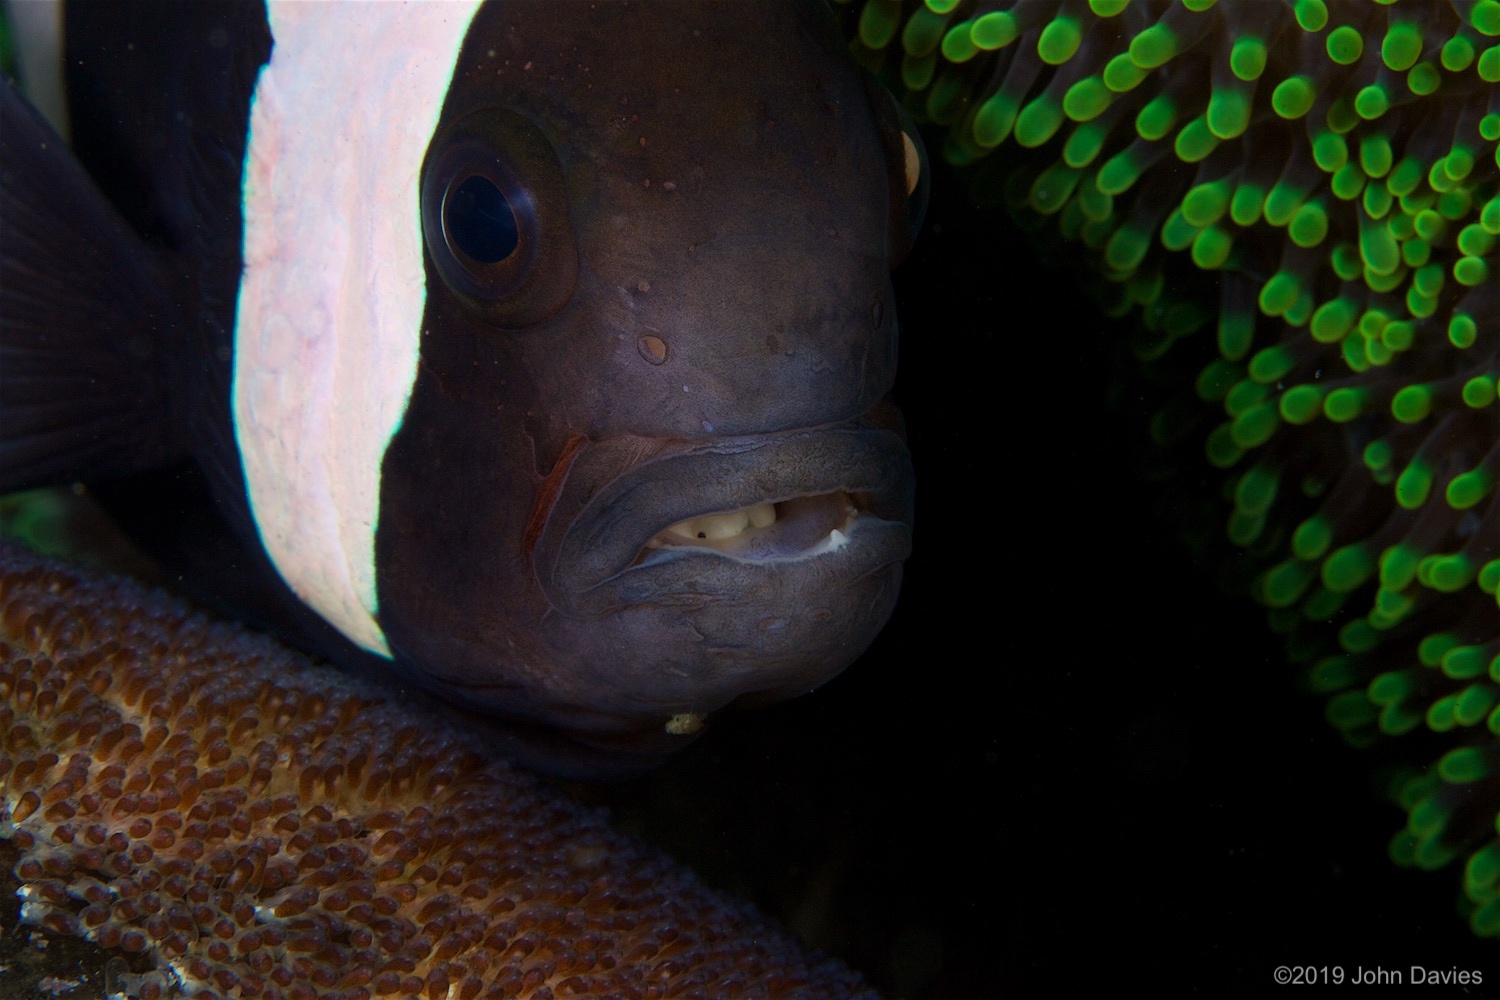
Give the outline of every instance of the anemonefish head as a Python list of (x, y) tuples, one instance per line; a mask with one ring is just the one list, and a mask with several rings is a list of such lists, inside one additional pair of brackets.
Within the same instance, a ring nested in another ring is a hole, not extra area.
[(802, 693), (841, 670), (868, 645), (892, 609), (910, 536), (911, 474), (898, 416), (885, 400), (896, 366), (896, 320), (888, 271), (911, 240), (923, 166), (890, 101), (855, 69), (819, 4), (497, 3), (313, 5), (269, 3), (274, 48), (256, 83), (245, 172), (244, 272), (237, 305), (232, 406), (246, 487), (261, 542), (289, 588), (352, 642), (465, 707), (562, 729), (586, 743), (655, 751), (729, 703)]

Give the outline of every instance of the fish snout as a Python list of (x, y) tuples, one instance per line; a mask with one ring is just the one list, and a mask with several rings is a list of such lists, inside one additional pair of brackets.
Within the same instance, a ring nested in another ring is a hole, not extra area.
[(813, 688), (848, 666), (874, 639), (895, 605), (903, 561), (910, 552), (913, 490), (910, 458), (899, 431), (883, 426), (899, 419), (888, 406), (865, 422), (784, 433), (649, 445), (628, 436), (579, 446), (536, 536), (532, 567), (552, 610), (542, 622), (543, 641), (572, 672), (570, 688), (589, 692), (593, 709), (617, 713), (622, 725), (662, 728), (675, 719), (701, 719), (736, 701), (775, 701)]

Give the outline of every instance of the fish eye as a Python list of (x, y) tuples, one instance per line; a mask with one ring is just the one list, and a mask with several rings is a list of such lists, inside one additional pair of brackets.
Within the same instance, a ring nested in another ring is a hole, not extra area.
[(544, 136), (526, 119), (501, 109), (488, 109), (440, 127), (430, 147), (421, 185), (423, 235), (432, 272), (467, 311), (490, 325), (513, 330), (531, 325), (553, 315), (571, 296), (577, 278), (577, 254), (557, 158)]
[(450, 185), (445, 195), (442, 213), (443, 234), (451, 250), (481, 264), (493, 264), (504, 260), (520, 248), (519, 223), (507, 197), (492, 180), (476, 173)]
[(930, 196), (931, 180), (931, 170), (925, 145), (914, 125), (902, 110), (903, 178), (906, 185), (905, 213), (910, 241), (915, 242), (924, 222)]
[(931, 169), (925, 145), (912, 118), (885, 87), (872, 77), (866, 76), (866, 85), (886, 153), (891, 192), (890, 259), (892, 268), (905, 257), (915, 242), (925, 219), (931, 184)]
[(919, 132), (908, 114), (891, 98), (890, 103), (897, 117), (897, 131), (900, 153), (893, 171), (894, 201), (901, 209), (893, 223), (896, 246), (893, 251), (893, 265), (902, 259), (916, 241), (925, 219), (931, 186), (931, 171), (926, 149)]

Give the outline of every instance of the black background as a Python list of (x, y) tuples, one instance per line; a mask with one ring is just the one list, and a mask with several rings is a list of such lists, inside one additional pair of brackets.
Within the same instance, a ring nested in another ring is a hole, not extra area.
[[(1261, 610), (1214, 587), (1212, 566), (1196, 565), (1174, 526), (1190, 512), (1160, 509), (1158, 492), (1134, 474), (1146, 412), (1107, 408), (1115, 351), (1130, 325), (1103, 318), (1081, 291), (1076, 270), (1043, 261), (999, 213), (974, 213), (955, 178), (939, 175), (927, 232), (896, 275), (904, 334), (897, 399), (905, 414), (919, 478), (915, 549), (895, 618), (863, 659), (822, 691), (781, 706), (731, 717), (660, 772), (624, 786), (572, 790), (612, 806), (620, 825), (660, 844), (718, 885), (752, 899), (818, 945), (859, 967), (884, 994), (913, 998), (1024, 997), (1075, 989), (1231, 996), (1271, 995), (1277, 966), (1395, 970), (1478, 971), (1481, 988), (1438, 987), (1443, 995), (1500, 996), (1494, 944), (1473, 938), (1457, 911), (1458, 873), (1397, 870), (1385, 848), (1405, 817), (1379, 796), (1371, 756), (1347, 749), (1322, 717), (1322, 702), (1303, 694)], [(1200, 491), (1211, 496), (1217, 479), (1204, 472)]]
[[(664, 845), (715, 883), (750, 897), (826, 949), (848, 959), (888, 995), (932, 998), (1036, 995), (1076, 987), (1230, 996), (1271, 995), (1276, 966), (1398, 971), (1410, 983), (1411, 967), (1479, 972), (1483, 987), (1437, 986), (1445, 995), (1500, 995), (1500, 963), (1458, 912), (1458, 866), (1434, 874), (1396, 868), (1386, 848), (1406, 817), (1380, 795), (1374, 756), (1347, 748), (1323, 717), (1323, 701), (1305, 694), (1259, 607), (1216, 588), (1213, 566), (1197, 565), (1177, 528), (1193, 512), (1161, 508), (1161, 492), (1135, 475), (1147, 409), (1107, 407), (1113, 357), (1130, 324), (1104, 318), (1081, 290), (1076, 269), (1048, 266), (999, 212), (975, 213), (956, 179), (940, 172), (926, 234), (897, 274), (903, 342), (897, 389), (918, 471), (916, 546), (893, 622), (859, 663), (811, 697), (729, 719), (660, 774), (609, 795), (622, 824)], [(1204, 465), (1197, 491), (1212, 500), (1219, 477)]]

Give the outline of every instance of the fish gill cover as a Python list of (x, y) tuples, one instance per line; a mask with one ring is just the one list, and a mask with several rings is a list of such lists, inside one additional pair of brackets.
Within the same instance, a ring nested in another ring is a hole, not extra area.
[(1409, 766), (1392, 770), (1388, 792), (1409, 814), (1389, 848), (1396, 863), (1428, 869), (1460, 864), (1467, 916), (1475, 934), (1500, 937), (1500, 739), (1500, 413), (1496, 390), (1500, 333), (1500, 171), (1500, 2), (1388, 3), (1091, 0), (1086, 4), (870, 0), (853, 6), (857, 53), (899, 92), (915, 117), (943, 130), (942, 155), (969, 172), (977, 199), (1001, 204), (1046, 246), (1061, 239), (1086, 249), (1107, 312), (1140, 317), (1131, 348), (1161, 404), (1149, 432), (1164, 454), (1195, 451), (1222, 475), (1232, 576), (1265, 607), (1312, 690), (1327, 698), (1327, 717), (1352, 745), (1399, 739)]

